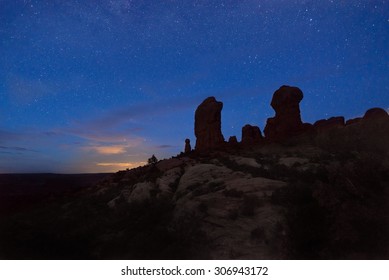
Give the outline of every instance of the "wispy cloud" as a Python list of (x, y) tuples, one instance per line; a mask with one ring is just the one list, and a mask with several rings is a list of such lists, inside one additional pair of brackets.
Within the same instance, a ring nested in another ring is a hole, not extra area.
[(36, 150), (24, 148), (25, 147), (14, 147), (0, 146), (0, 149), (3, 150), (13, 151), (20, 152), (37, 152)]
[(133, 136), (133, 133), (131, 131), (127, 132), (121, 131), (114, 131), (113, 129), (104, 127), (97, 127), (88, 123), (84, 123), (82, 124), (77, 124), (73, 127), (69, 128), (61, 128), (62, 133), (71, 135), (87, 140), (95, 142), (104, 143), (128, 143), (128, 145), (134, 146), (143, 141), (142, 137)]
[(90, 121), (91, 122), (84, 124), (87, 126), (92, 128), (95, 127), (110, 127), (122, 125), (124, 123), (132, 122), (134, 123), (141, 118), (145, 118), (154, 117), (159, 115), (178, 111), (179, 110), (193, 107), (193, 104), (187, 99), (183, 99), (171, 100), (157, 100), (152, 102), (144, 103), (136, 105), (131, 105), (123, 107), (119, 109), (113, 110), (101, 117)]
[(145, 165), (147, 163), (142, 161), (140, 162), (102, 162), (95, 164), (98, 166), (108, 167), (123, 168), (132, 168)]
[(155, 148), (160, 149), (175, 148), (175, 146), (171, 145), (157, 145), (159, 146), (155, 146)]
[(22, 133), (19, 133), (14, 131), (4, 130), (0, 129), (0, 143), (5, 142), (11, 141), (15, 141), (21, 138), (22, 138)]
[(123, 154), (127, 152), (127, 146), (123, 145), (117, 145), (115, 146), (88, 146), (83, 148), (84, 150), (93, 151), (103, 155), (110, 155)]

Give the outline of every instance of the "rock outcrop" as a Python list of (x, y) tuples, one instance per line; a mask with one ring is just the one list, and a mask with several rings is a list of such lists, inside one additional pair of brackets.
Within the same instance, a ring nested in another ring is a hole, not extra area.
[(263, 139), (263, 137), (260, 130), (258, 126), (252, 126), (248, 124), (242, 128), (242, 138), (241, 143), (244, 145), (253, 145), (261, 143), (261, 142)]
[(359, 123), (362, 119), (363, 118), (358, 117), (356, 118), (355, 118), (347, 120), (345, 124), (346, 126), (355, 124)]
[(197, 108), (195, 114), (195, 129), (196, 143), (195, 150), (200, 151), (207, 151), (212, 149), (217, 148), (224, 144), (224, 138), (221, 131), (221, 111), (223, 107), (223, 102), (216, 101), (215, 97), (207, 97)]
[(192, 149), (190, 143), (190, 139), (185, 139), (185, 147), (184, 152), (186, 153), (190, 153)]
[[(242, 128), (242, 140), (239, 144), (235, 136), (231, 137), (226, 144), (221, 131), (221, 111), (223, 107), (223, 103), (218, 101), (213, 97), (206, 98), (197, 108), (195, 114), (195, 129), (196, 143), (195, 150), (200, 151), (209, 151), (224, 147), (237, 147), (242, 146), (246, 147), (264, 142), (276, 142), (285, 140), (289, 138), (303, 134), (302, 137), (313, 137), (317, 133), (321, 133), (334, 128), (340, 128), (363, 122), (374, 120), (389, 120), (389, 115), (383, 108), (373, 108), (368, 110), (362, 118), (356, 118), (345, 121), (345, 118), (341, 116), (318, 120), (313, 125), (308, 123), (302, 123), (299, 104), (303, 98), (303, 92), (297, 87), (283, 85), (279, 89), (274, 92), (271, 102), (271, 105), (275, 112), (275, 116), (267, 119), (266, 125), (264, 129), (264, 137), (258, 126), (246, 125)], [(185, 153), (190, 152), (190, 143), (186, 143), (185, 149)]]
[(304, 131), (306, 127), (301, 120), (299, 104), (303, 97), (302, 91), (298, 88), (284, 85), (274, 92), (273, 97), (271, 103), (272, 108), (275, 110), (275, 117), (269, 118), (267, 119), (267, 123), (264, 132), (266, 138), (273, 141), (281, 140), (287, 138), (287, 137), (296, 135)]
[(368, 110), (367, 110), (364, 116), (363, 117), (364, 120), (375, 119), (389, 119), (389, 115), (388, 114), (384, 109), (380, 108), (372, 108)]
[(367, 121), (376, 120), (385, 120), (389, 121), (389, 116), (387, 112), (384, 109), (376, 107), (377, 108), (372, 108), (366, 111), (363, 117), (359, 117), (347, 120), (346, 122), (346, 126), (363, 122)]
[[(273, 193), (286, 187), (286, 182), (260, 177), (253, 178), (242, 172), (236, 172), (220, 164), (197, 164), (193, 166), (188, 166), (181, 178), (173, 199), (175, 204), (173, 217), (177, 221), (191, 217), (197, 217), (200, 221), (199, 227), (206, 233), (213, 246), (209, 258), (214, 259), (229, 259), (233, 258), (246, 259), (256, 259), (281, 258), (280, 250), (276, 250), (269, 244), (275, 244), (281, 240), (274, 232), (284, 230), (279, 226), (283, 220), (282, 212), (280, 208), (271, 204), (270, 199)], [(266, 230), (267, 241), (250, 238), (258, 227)]]
[(238, 145), (238, 142), (236, 136), (230, 136), (228, 142), (229, 145), (233, 147)]
[(150, 199), (152, 190), (156, 189), (156, 187), (154, 183), (150, 182), (143, 182), (135, 184), (132, 188), (132, 190), (127, 198), (126, 198), (129, 203), (136, 202), (141, 202)]
[(329, 129), (336, 128), (340, 128), (345, 126), (345, 121), (344, 117), (340, 116), (338, 117), (332, 117), (328, 119), (324, 119), (316, 121), (313, 126), (317, 130), (315, 131), (321, 132)]

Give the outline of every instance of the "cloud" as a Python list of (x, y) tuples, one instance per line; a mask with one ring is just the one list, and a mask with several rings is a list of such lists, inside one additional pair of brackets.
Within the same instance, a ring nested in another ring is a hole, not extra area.
[(24, 148), (25, 147), (12, 147), (4, 146), (0, 146), (1, 151), (2, 150), (6, 150), (11, 152), (6, 152), (4, 153), (19, 152), (37, 152), (36, 150)]
[(157, 101), (122, 107), (121, 109), (113, 110), (101, 117), (93, 120), (86, 124), (89, 127), (109, 127), (118, 126), (124, 123), (135, 122), (135, 118), (148, 118), (159, 115), (172, 112), (176, 112), (178, 110), (188, 108), (192, 108), (193, 104), (190, 100), (181, 98), (183, 99), (171, 100), (155, 100)]
[(15, 141), (20, 139), (23, 135), (20, 133), (15, 132), (6, 130), (0, 130), (0, 143), (2, 142)]
[(155, 148), (162, 149), (171, 148), (175, 148), (175, 146), (169, 145), (159, 145), (154, 147), (157, 147)]
[(78, 128), (64, 129), (63, 131), (68, 134), (82, 138), (88, 140), (96, 142), (105, 143), (122, 143), (126, 142), (131, 146), (136, 146), (144, 140), (140, 137), (135, 137), (122, 132), (114, 132), (105, 128), (98, 128), (92, 127), (87, 124), (85, 124)]
[(114, 146), (96, 146), (84, 147), (85, 150), (92, 150), (100, 154), (106, 155), (110, 155), (123, 154), (127, 152), (126, 147), (127, 149), (127, 146), (121, 145), (122, 146), (118, 145)]
[(140, 162), (104, 162), (96, 163), (97, 166), (109, 167), (126, 168), (133, 168), (145, 165), (147, 163), (142, 161)]
[(141, 147), (145, 140), (143, 138), (126, 135), (118, 133), (110, 136), (111, 132), (105, 132), (101, 131), (101, 136), (100, 134), (90, 133), (86, 131), (82, 133), (78, 133), (73, 131), (72, 135), (79, 137), (84, 139), (83, 143), (78, 143), (79, 148), (84, 151), (96, 153), (100, 155), (123, 155), (128, 154), (131, 149), (137, 149)]

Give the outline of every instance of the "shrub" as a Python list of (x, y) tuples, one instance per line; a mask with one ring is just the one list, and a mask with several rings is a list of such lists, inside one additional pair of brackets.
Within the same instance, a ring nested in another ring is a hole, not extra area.
[(152, 165), (158, 162), (158, 160), (155, 156), (154, 153), (148, 160), (148, 164), (151, 165)]

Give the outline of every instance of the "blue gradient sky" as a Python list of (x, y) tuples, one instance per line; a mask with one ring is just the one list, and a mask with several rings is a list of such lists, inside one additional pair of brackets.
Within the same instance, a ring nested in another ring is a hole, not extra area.
[(55, 172), (68, 173), (114, 171), (143, 164), (153, 153), (159, 158), (167, 158), (182, 151), (185, 137), (195, 142), (193, 130), (194, 110), (205, 97), (214, 96), (223, 102), (222, 128), (225, 138), (236, 134), (240, 139), (241, 127), (248, 123), (260, 126), (262, 131), (267, 118), (274, 114), (269, 104), (274, 91), (283, 84), (299, 86), (305, 94), (301, 106), (303, 121), (310, 122), (326, 117), (344, 115), (346, 119), (362, 115), (369, 107), (389, 108), (389, 1), (320, 1), (297, 0), (199, 1), (142, 1), (138, 0), (98, 1), (53, 0), (45, 1), (0, 0), (0, 173), (15, 172)]

